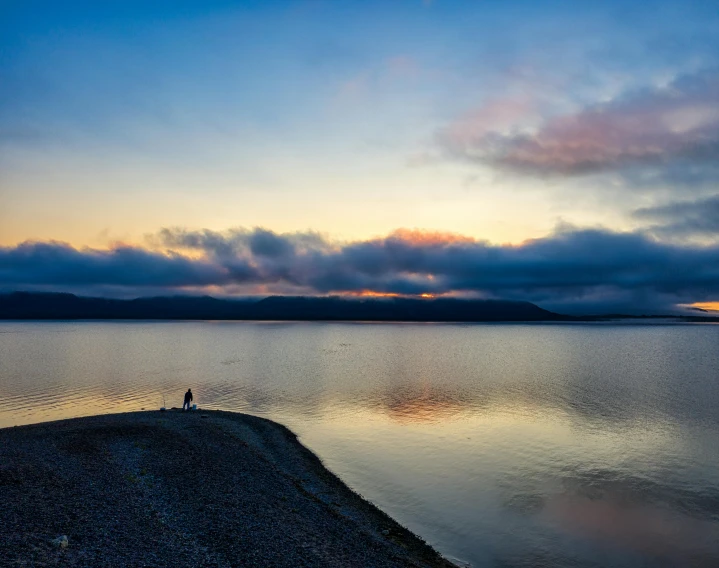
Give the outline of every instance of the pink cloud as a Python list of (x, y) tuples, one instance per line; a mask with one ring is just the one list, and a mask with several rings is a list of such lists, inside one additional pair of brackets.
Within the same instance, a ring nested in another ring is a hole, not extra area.
[(599, 499), (589, 499), (576, 496), (559, 496), (546, 503), (543, 514), (569, 532), (601, 541), (613, 547), (630, 549), (643, 554), (649, 554), (671, 565), (687, 566), (696, 563), (698, 558), (715, 556), (719, 549), (718, 540), (719, 532), (713, 523), (647, 504), (629, 503), (619, 495), (608, 494)]
[(494, 101), (444, 128), (438, 135), (439, 144), (452, 156), (516, 170), (542, 173), (571, 175), (585, 172), (617, 169), (628, 165), (646, 163), (663, 163), (686, 158), (701, 161), (715, 161), (719, 155), (719, 75), (681, 78), (665, 88), (648, 90), (607, 103), (585, 108), (574, 114), (548, 118), (532, 129), (531, 122), (537, 118), (529, 102), (513, 100)]
[(350, 101), (360, 99), (364, 97), (370, 88), (371, 79), (369, 73), (365, 72), (354, 76), (344, 81), (339, 85), (337, 97), (340, 101)]
[(494, 134), (501, 133), (532, 118), (535, 110), (534, 103), (527, 97), (522, 98), (496, 99), (487, 102), (481, 107), (467, 113), (444, 129), (440, 134), (440, 139), (447, 147), (457, 150), (464, 148), (469, 149), (478, 142)]
[(399, 54), (387, 58), (377, 62), (372, 66), (358, 72), (339, 83), (336, 98), (337, 102), (353, 102), (366, 100), (370, 96), (400, 86), (409, 84), (430, 74), (428, 70), (423, 69), (419, 62), (410, 56)]
[(390, 75), (397, 78), (415, 78), (421, 73), (421, 68), (418, 62), (411, 57), (404, 55), (397, 55), (386, 60), (385, 64)]

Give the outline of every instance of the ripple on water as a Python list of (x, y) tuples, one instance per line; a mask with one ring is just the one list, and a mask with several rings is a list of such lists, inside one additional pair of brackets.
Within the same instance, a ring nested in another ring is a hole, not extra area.
[(347, 483), (448, 555), (481, 566), (719, 566), (719, 413), (719, 380), (719, 326), (698, 326), (277, 324), (179, 322), (173, 323), (4, 323), (0, 323), (0, 426), (102, 413), (181, 405), (184, 392), (191, 387), (199, 406), (260, 414), (287, 424)]

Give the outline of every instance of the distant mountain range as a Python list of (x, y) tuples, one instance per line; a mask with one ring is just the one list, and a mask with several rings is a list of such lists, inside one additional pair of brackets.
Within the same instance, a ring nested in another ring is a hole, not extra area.
[(566, 319), (565, 317), (540, 308), (532, 303), (494, 300), (380, 298), (310, 297), (273, 296), (262, 299), (219, 299), (208, 296), (197, 297), (183, 296), (140, 298), (129, 300), (77, 296), (72, 294), (16, 292), (0, 296), (0, 319), (171, 319), (194, 320), (275, 320), (372, 321), (435, 321), (439, 322), (462, 321), (550, 321)]
[[(517, 301), (445, 298), (427, 299), (397, 298), (380, 298), (271, 296), (263, 299), (219, 299), (208, 296), (179, 296), (140, 298), (129, 300), (79, 296), (63, 293), (14, 292), (0, 295), (0, 319), (39, 319), (43, 320), (110, 319), (136, 320), (142, 319), (180, 320), (274, 320), (449, 322), (587, 321), (638, 317), (619, 315), (573, 317), (545, 310), (529, 302)], [(708, 316), (681, 316), (680, 321), (719, 321), (719, 318)], [(653, 318), (673, 316), (649, 316)]]

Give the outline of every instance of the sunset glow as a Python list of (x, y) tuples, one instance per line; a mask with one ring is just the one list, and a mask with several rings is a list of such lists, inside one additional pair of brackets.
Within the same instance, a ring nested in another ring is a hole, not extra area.
[(348, 292), (343, 295), (357, 297), (380, 298), (399, 298), (403, 297), (410, 298), (415, 298), (432, 299), (437, 297), (437, 295), (429, 293), (411, 294), (406, 294), (383, 292), (368, 290), (362, 290), (357, 292)]
[(16, 566), (421, 566), (552, 567), (719, 566), (719, 44), (719, 0), (362, 0), (0, 0), (0, 418), (1, 554)]
[(561, 313), (675, 314), (692, 306), (716, 313), (716, 302), (693, 303), (696, 298), (719, 297), (719, 225), (719, 41), (716, 5), (704, 1), (648, 0), (631, 8), (615, 0), (594, 3), (421, 1), (361, 3), (181, 1), (177, 2), (96, 2), (31, 0), (4, 3), (0, 20), (0, 74), (3, 92), (0, 119), (0, 292), (23, 290), (117, 297), (199, 294), (227, 297), (285, 295), (415, 298), (455, 297), (524, 300)]
[(687, 307), (692, 308), (713, 312), (719, 312), (719, 302), (698, 302), (687, 305)]
[(399, 229), (389, 234), (388, 239), (392, 240), (396, 239), (410, 243), (414, 245), (432, 246), (436, 245), (463, 244), (477, 242), (472, 238), (467, 236), (449, 232), (425, 231), (414, 229)]

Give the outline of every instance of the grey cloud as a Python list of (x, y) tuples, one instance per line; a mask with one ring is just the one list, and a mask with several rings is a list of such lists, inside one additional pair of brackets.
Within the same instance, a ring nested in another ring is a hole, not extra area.
[(513, 122), (497, 125), (492, 118), (481, 113), (459, 119), (438, 133), (437, 141), (449, 156), (525, 173), (572, 176), (596, 172), (614, 172), (638, 166), (663, 169), (678, 165), (695, 177), (717, 174), (716, 161), (719, 157), (719, 72), (713, 71), (697, 75), (681, 77), (666, 87), (648, 89), (626, 95), (607, 103), (585, 108), (574, 114), (547, 118), (536, 130), (522, 131), (522, 116), (512, 116)]
[(148, 238), (152, 243), (158, 242), (169, 247), (200, 250), (219, 256), (231, 256), (247, 246), (246, 241), (249, 232), (244, 230), (234, 230), (221, 233), (210, 230), (191, 231), (181, 228), (162, 228), (158, 234)]
[(693, 201), (680, 201), (657, 206), (638, 209), (632, 214), (638, 219), (653, 222), (652, 232), (663, 236), (682, 237), (702, 237), (719, 238), (719, 194), (710, 197)]
[(291, 256), (295, 252), (295, 248), (292, 242), (277, 235), (274, 232), (262, 229), (258, 229), (249, 235), (248, 241), (250, 250), (254, 255), (274, 258)]
[[(341, 244), (313, 234), (281, 234), (263, 229), (218, 232), (175, 229), (161, 231), (159, 238), (170, 249), (164, 254), (131, 247), (109, 251), (77, 250), (59, 243), (30, 243), (0, 249), (0, 280), (19, 288), (25, 285), (68, 286), (106, 285), (171, 289), (213, 286), (236, 292), (329, 293), (359, 293), (365, 290), (409, 295), (454, 293), (534, 301), (540, 305), (578, 312), (618, 306), (635, 311), (667, 311), (675, 304), (719, 300), (719, 245), (695, 245), (660, 242), (643, 233), (620, 233), (597, 229), (564, 228), (556, 233), (518, 245), (496, 245), (454, 235), (440, 235), (417, 232), (397, 232), (386, 237)], [(201, 253), (201, 258), (185, 256), (176, 250), (181, 246)]]
[(76, 249), (64, 243), (52, 242), (27, 242), (14, 247), (0, 247), (0, 281), (5, 285), (53, 285), (66, 286), (109, 285), (116, 286), (173, 288), (171, 287), (221, 285), (230, 281), (226, 270), (206, 260), (194, 260), (174, 253), (162, 254), (135, 247), (121, 247), (110, 250)]
[(263, 256), (280, 256), (306, 250), (323, 250), (332, 246), (328, 241), (318, 233), (310, 231), (279, 235), (272, 231), (261, 228), (250, 229), (236, 228), (221, 232), (205, 229), (193, 231), (182, 227), (162, 228), (156, 235), (148, 235), (148, 241), (153, 245), (157, 244), (176, 248), (198, 250), (206, 252), (218, 257), (230, 256), (250, 252)]

